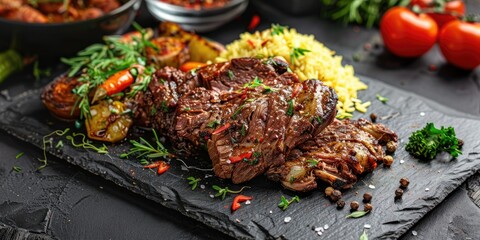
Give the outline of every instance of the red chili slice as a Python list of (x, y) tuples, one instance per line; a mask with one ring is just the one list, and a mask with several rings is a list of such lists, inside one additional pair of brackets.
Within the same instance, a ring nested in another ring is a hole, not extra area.
[(226, 123), (226, 124), (218, 128), (212, 132), (212, 136), (213, 135), (219, 134), (225, 131), (230, 128), (231, 124), (230, 123)]
[(241, 195), (237, 195), (234, 199), (231, 207), (232, 211), (236, 211), (237, 210), (241, 207), (240, 203), (243, 202), (250, 200), (254, 199), (253, 198), (249, 196)]
[(250, 159), (252, 157), (253, 153), (254, 152), (250, 151), (245, 153), (244, 153), (238, 156), (231, 156), (229, 159), (231, 163), (236, 163), (242, 161), (244, 159)]

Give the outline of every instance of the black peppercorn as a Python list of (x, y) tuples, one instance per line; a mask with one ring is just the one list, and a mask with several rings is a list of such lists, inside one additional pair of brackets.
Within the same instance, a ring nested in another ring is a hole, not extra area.
[(370, 116), (371, 121), (374, 123), (375, 123), (377, 119), (377, 115), (375, 113), (371, 113)]
[(330, 196), (330, 199), (334, 202), (335, 202), (341, 199), (342, 197), (342, 193), (338, 190), (334, 190)]
[(325, 195), (329, 197), (330, 197), (335, 189), (332, 187), (327, 187), (325, 190)]
[(366, 203), (370, 203), (372, 198), (372, 195), (371, 194), (367, 192), (367, 194), (366, 192), (363, 196), (363, 202)]
[(406, 189), (408, 187), (409, 183), (409, 182), (408, 178), (401, 178), (399, 182), (400, 182), (400, 186), (402, 189)]
[(340, 199), (340, 200), (337, 201), (337, 208), (339, 209), (343, 209), (345, 205), (345, 201)]
[(369, 212), (373, 210), (373, 206), (369, 203), (366, 203), (364, 206), (364, 211), (365, 211)]
[(350, 203), (350, 207), (352, 211), (354, 211), (358, 210), (359, 206), (359, 203), (357, 201), (353, 201)]
[(395, 198), (397, 199), (401, 198), (404, 192), (403, 189), (399, 188), (395, 191)]

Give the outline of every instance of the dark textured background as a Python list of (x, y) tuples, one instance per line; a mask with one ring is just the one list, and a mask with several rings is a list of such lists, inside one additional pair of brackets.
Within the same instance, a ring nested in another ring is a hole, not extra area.
[[(219, 238), (224, 236), (189, 219), (118, 187), (109, 182), (52, 157), (49, 167), (39, 172), (33, 172), (38, 163), (32, 160), (41, 157), (41, 151), (1, 133), (0, 148), (3, 156), (0, 162), (0, 222), (12, 226), (16, 226), (36, 232), (44, 232), (56, 238), (65, 239), (130, 239), (163, 238), (172, 239), (185, 238), (190, 239)], [(374, 30), (343, 26), (321, 20), (314, 16), (293, 18), (283, 14), (260, 3), (256, 3), (242, 19), (237, 20), (208, 36), (221, 42), (228, 42), (236, 38), (243, 31), (248, 21), (248, 14), (255, 12), (261, 14), (263, 22), (261, 28), (266, 28), (272, 21), (298, 28), (299, 32), (315, 34), (316, 38), (345, 57), (345, 62), (353, 64), (357, 72), (428, 97), (444, 105), (472, 115), (480, 115), (478, 72), (463, 72), (446, 65), (437, 50), (433, 50), (427, 55), (419, 59), (406, 61), (390, 56), (380, 48), (365, 52), (362, 47), (366, 42), (375, 43), (378, 39), (378, 33)], [(418, 231), (416, 238), (431, 239), (436, 238), (443, 239), (447, 236), (452, 239), (478, 238), (479, 234), (480, 211), (467, 196), (469, 190), (474, 196), (479, 182), (473, 179), (450, 195), (444, 202), (430, 213), (412, 229)], [(33, 82), (30, 69), (13, 77), (0, 88), (7, 89), (10, 96), (15, 96), (26, 88), (42, 84)], [(13, 164), (23, 167), (22, 173), (11, 172)], [(362, 56), (361, 62), (352, 62), (353, 53)], [(148, 16), (140, 16), (140, 22), (151, 23)], [(436, 64), (438, 71), (428, 71), (429, 64)], [(15, 161), (15, 155), (19, 152), (26, 152), (24, 156)], [(479, 6), (478, 1), (469, 1), (470, 6)], [(414, 238), (409, 231), (403, 238)], [(55, 68), (59, 73), (63, 70)]]

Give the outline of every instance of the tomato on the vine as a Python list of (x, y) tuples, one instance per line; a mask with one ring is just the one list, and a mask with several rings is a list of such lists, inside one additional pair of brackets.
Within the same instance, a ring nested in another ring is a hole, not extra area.
[(441, 51), (447, 61), (456, 66), (465, 69), (470, 70), (480, 65), (480, 23), (465, 22), (457, 20), (449, 23), (441, 30), (438, 40)]
[(410, 3), (411, 8), (416, 5), (421, 9), (425, 11), (432, 11), (427, 14), (433, 18), (438, 25), (439, 29), (440, 29), (446, 24), (451, 21), (456, 20), (464, 15), (466, 10), (465, 4), (463, 0), (412, 0)]
[(417, 57), (422, 55), (434, 46), (437, 38), (438, 30), (437, 25), (433, 19), (425, 14), (417, 14), (404, 7), (393, 7), (386, 12), (382, 18), (380, 24), (380, 31), (386, 48), (396, 55), (403, 57)]

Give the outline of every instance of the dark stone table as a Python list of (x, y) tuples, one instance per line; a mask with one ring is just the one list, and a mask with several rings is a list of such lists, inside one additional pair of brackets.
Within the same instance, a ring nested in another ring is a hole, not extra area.
[[(43, 152), (0, 131), (0, 239), (42, 239), (51, 237), (57, 239), (229, 239), (223, 234), (142, 197), (119, 187), (114, 184), (58, 159), (51, 157), (48, 167), (39, 172), (35, 170), (38, 165), (37, 159), (42, 157)], [(472, 72), (461, 71), (445, 63), (438, 49), (434, 48), (426, 55), (418, 59), (405, 60), (396, 58), (383, 50), (377, 29), (368, 30), (361, 27), (347, 26), (323, 20), (316, 16), (292, 17), (258, 1), (253, 2), (244, 15), (207, 36), (220, 42), (227, 43), (237, 38), (240, 33), (244, 31), (252, 14), (258, 14), (263, 18), (259, 29), (267, 28), (272, 22), (296, 28), (301, 33), (314, 34), (318, 40), (344, 57), (344, 63), (354, 65), (357, 74), (367, 76), (406, 90), (416, 93), (452, 109), (452, 114), (474, 117), (480, 116), (480, 68)], [(480, 239), (480, 176), (478, 172), (426, 216), (404, 235), (402, 239)], [(0, 86), (1, 97), (15, 96), (27, 89), (40, 86), (49, 79), (35, 81), (31, 73), (31, 68), (26, 68), (23, 72), (16, 74)], [(137, 19), (140, 24), (154, 26), (156, 22), (143, 10)], [(58, 73), (65, 70), (64, 66), (57, 63), (51, 63), (52, 71)], [(468, 7), (478, 12), (480, 1), (467, 1)], [(18, 173), (11, 170), (14, 165), (23, 169)], [(20, 158), (16, 159), (18, 153), (25, 153)], [(365, 49), (365, 44), (373, 47)]]

